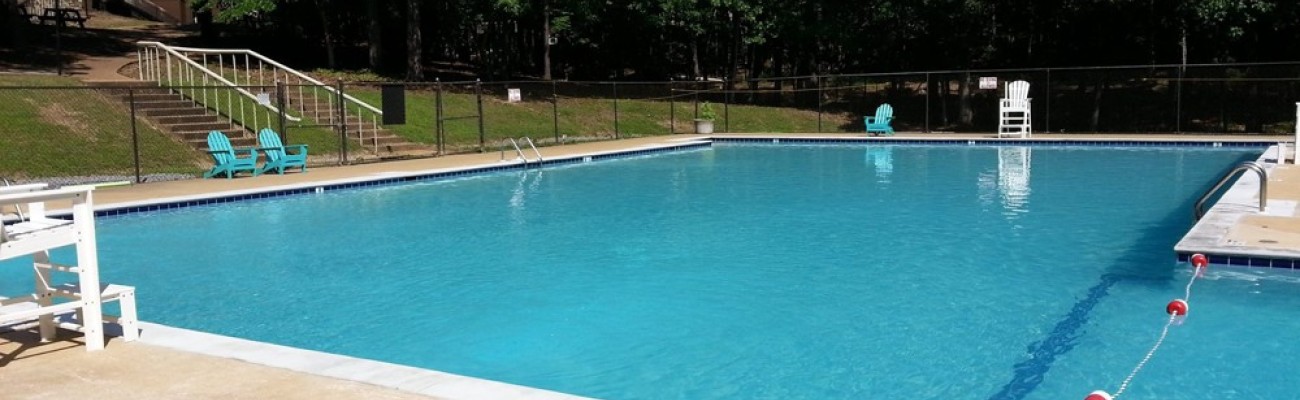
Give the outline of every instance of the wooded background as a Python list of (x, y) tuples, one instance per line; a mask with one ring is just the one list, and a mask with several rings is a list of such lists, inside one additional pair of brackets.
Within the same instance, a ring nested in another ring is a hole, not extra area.
[(412, 80), (452, 79), (689, 80), (709, 78), (736, 80), (769, 77), (951, 69), (1280, 61), (1296, 59), (1300, 44), (1300, 2), (1292, 0), (1065, 0), (1049, 2), (1026, 0), (302, 0), (194, 0), (207, 44), (252, 48), (303, 67), (370, 70), (394, 78)]

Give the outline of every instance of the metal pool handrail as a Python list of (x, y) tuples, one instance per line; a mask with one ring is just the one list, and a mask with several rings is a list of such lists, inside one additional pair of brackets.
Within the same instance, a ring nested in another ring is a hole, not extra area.
[(544, 161), (543, 157), (538, 149), (530, 137), (525, 136), (525, 137), (520, 138), (533, 150), (537, 157), (537, 161), (540, 162)]
[(1240, 172), (1251, 170), (1255, 171), (1260, 180), (1259, 191), (1259, 211), (1264, 212), (1267, 198), (1267, 188), (1268, 182), (1267, 173), (1264, 168), (1254, 161), (1249, 161), (1240, 164), (1222, 177), (1215, 186), (1202, 195), (1195, 205), (1194, 210), (1194, 221), (1198, 221), (1204, 216), (1205, 212), (1203, 208), (1205, 202), (1232, 178)]
[(518, 144), (513, 138), (506, 138), (501, 141), (500, 150), (500, 161), (505, 161), (505, 157), (504, 155), (507, 148), (507, 143), (513, 146), (516, 151), (518, 160), (523, 160), (526, 164), (527, 160)]

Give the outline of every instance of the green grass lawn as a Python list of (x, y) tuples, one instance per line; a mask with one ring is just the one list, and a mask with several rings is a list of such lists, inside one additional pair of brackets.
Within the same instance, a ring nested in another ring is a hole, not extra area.
[[(0, 146), (0, 176), (13, 179), (66, 176), (103, 175), (129, 175), (134, 173), (134, 155), (129, 110), (123, 103), (101, 92), (85, 88), (75, 79), (65, 77), (30, 75), (0, 75)], [(170, 173), (197, 174), (202, 172), (202, 155), (159, 131), (141, 119), (137, 124), (141, 168), (143, 173)], [(63, 86), (71, 88), (51, 89), (22, 89), (14, 86)]]

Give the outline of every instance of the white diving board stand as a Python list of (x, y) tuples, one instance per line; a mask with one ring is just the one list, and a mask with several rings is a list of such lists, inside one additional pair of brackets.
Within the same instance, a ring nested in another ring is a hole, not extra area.
[[(84, 332), (87, 351), (104, 349), (104, 316), (102, 306), (104, 301), (120, 301), (122, 316), (113, 319), (122, 327), (124, 340), (132, 341), (139, 337), (135, 312), (134, 288), (120, 285), (104, 285), (100, 284), (92, 193), (95, 187), (83, 186), (46, 190), (46, 184), (24, 185), (0, 187), (0, 211), (11, 209), (20, 211), (24, 205), (28, 211), (10, 224), (0, 225), (0, 261), (31, 255), (33, 259), (35, 290), (31, 294), (15, 297), (0, 297), (0, 326), (20, 324), (35, 319), (42, 341), (54, 340), (57, 326)], [(75, 246), (77, 266), (51, 263), (49, 251), (66, 246)], [(46, 213), (46, 202), (71, 202), (71, 219), (50, 218)], [(56, 285), (52, 279), (54, 272), (74, 273), (78, 277), (75, 284)], [(76, 323), (56, 324), (55, 316), (75, 311)], [(54, 302), (55, 297), (67, 300), (59, 303)], [(98, 290), (81, 290), (92, 287)], [(14, 307), (24, 305), (32, 307)]]

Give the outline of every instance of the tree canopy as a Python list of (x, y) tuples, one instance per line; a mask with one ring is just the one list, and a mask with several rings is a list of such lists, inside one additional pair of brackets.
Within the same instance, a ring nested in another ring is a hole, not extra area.
[(301, 64), (349, 68), (370, 68), (393, 75), (428, 79), (453, 75), (498, 79), (554, 77), (572, 79), (693, 79), (699, 77), (742, 78), (917, 70), (1135, 64), (1188, 63), (1294, 60), (1300, 41), (1300, 2), (1289, 0), (1063, 0), (1055, 3), (1029, 0), (341, 0), (192, 0), (193, 5), (227, 26), (224, 45), (256, 48)]

